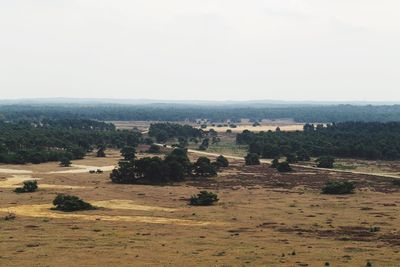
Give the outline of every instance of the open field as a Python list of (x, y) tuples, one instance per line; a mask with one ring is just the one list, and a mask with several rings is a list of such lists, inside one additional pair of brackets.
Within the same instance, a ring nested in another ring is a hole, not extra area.
[[(244, 166), (240, 160), (234, 160), (233, 164), (214, 178), (203, 178), (167, 186), (119, 185), (109, 183), (107, 167), (116, 164), (119, 157), (118, 153), (114, 152), (108, 158), (96, 158), (92, 156), (73, 162), (77, 167), (71, 167), (69, 172), (53, 163), (20, 166), (6, 165), (0, 167), (0, 214), (2, 218), (11, 212), (16, 214), (16, 219), (7, 221), (0, 219), (0, 230), (1, 266), (29, 266), (34, 262), (41, 266), (71, 266), (71, 261), (78, 266), (142, 266), (167, 265), (184, 266), (190, 265), (209, 266), (323, 266), (327, 261), (332, 266), (365, 266), (368, 259), (376, 266), (395, 266), (400, 260), (399, 205), (400, 189), (393, 186), (389, 178), (296, 168), (294, 173), (281, 174), (265, 165), (257, 166)], [(69, 213), (56, 212), (49, 209), (57, 192), (75, 194), (99, 207), (99, 210)], [(320, 190), (327, 179), (354, 179), (358, 188), (355, 194), (344, 196), (321, 195)], [(9, 183), (3, 182), (22, 175), (38, 178), (40, 191), (29, 194), (15, 194)], [(210, 207), (191, 207), (187, 205), (188, 197), (202, 189), (218, 192), (220, 203)], [(107, 169), (103, 174), (91, 174), (79, 171), (83, 168), (78, 166), (90, 166)], [(374, 227), (379, 227), (379, 231), (370, 231)], [(191, 154), (193, 159), (198, 156)]]
[[(282, 131), (303, 131), (303, 124), (294, 122), (290, 120), (273, 121), (269, 120), (265, 120), (260, 123), (260, 126), (253, 126), (253, 124), (247, 120), (243, 120), (239, 123), (235, 123), (236, 128), (229, 127), (227, 124), (220, 124), (220, 128), (218, 123), (215, 123), (214, 126), (208, 123), (206, 128), (202, 130), (207, 130), (213, 129), (220, 133), (225, 133), (228, 129), (235, 133), (241, 132), (244, 130), (250, 130), (255, 132), (266, 131), (275, 131), (278, 126)], [(149, 127), (151, 123), (155, 123), (158, 121), (110, 121), (119, 129), (132, 129), (136, 128), (142, 132), (147, 132)], [(190, 125), (194, 127), (200, 128), (200, 125), (195, 123), (191, 123), (187, 121), (177, 123), (183, 124)]]

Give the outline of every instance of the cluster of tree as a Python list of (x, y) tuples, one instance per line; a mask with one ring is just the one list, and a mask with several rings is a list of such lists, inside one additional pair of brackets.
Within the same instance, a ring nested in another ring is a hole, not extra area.
[(91, 204), (84, 201), (78, 197), (77, 196), (61, 194), (58, 194), (54, 200), (53, 201), (53, 205), (56, 206), (52, 209), (67, 212), (77, 211), (86, 210), (92, 210), (97, 208), (91, 205)]
[(105, 156), (104, 151), (106, 147), (121, 148), (127, 145), (136, 145), (140, 142), (142, 138), (139, 132), (123, 130), (124, 131), (116, 130), (114, 125), (102, 122), (83, 120), (65, 120), (59, 121), (47, 120), (43, 120), (43, 122), (35, 123), (23, 121), (15, 122), (0, 122), (0, 163), (22, 164), (27, 163), (39, 163), (51, 161), (59, 161), (62, 159), (66, 159), (70, 160), (83, 158), (87, 152), (99, 146), (98, 156)]
[(14, 192), (19, 193), (28, 193), (37, 191), (38, 187), (37, 182), (36, 180), (28, 180), (30, 181), (25, 181), (23, 182), (23, 186), (15, 189)]
[(203, 134), (202, 130), (195, 128), (189, 125), (183, 125), (174, 123), (165, 123), (155, 123), (150, 125), (148, 135), (155, 138), (157, 142), (165, 142), (170, 139), (177, 138), (181, 138), (186, 141), (188, 138), (201, 138)]
[[(246, 130), (237, 135), (237, 144), (245, 144), (249, 146), (249, 152), (257, 154), (264, 158), (276, 158), (284, 156), (297, 160), (309, 160), (310, 156), (317, 157), (328, 155), (339, 157), (359, 158), (375, 160), (395, 160), (400, 159), (400, 122), (381, 123), (379, 122), (344, 122), (325, 125), (319, 125), (305, 124), (304, 131), (288, 132), (272, 132), (272, 131), (256, 133)], [(322, 165), (330, 162), (333, 164), (332, 159), (327, 158), (323, 158), (324, 161), (317, 164)]]
[(187, 149), (176, 148), (163, 159), (159, 157), (147, 157), (136, 159), (135, 154), (135, 149), (132, 147), (127, 147), (122, 150), (122, 154), (124, 159), (119, 162), (118, 168), (114, 169), (110, 175), (111, 181), (115, 183), (130, 184), (144, 183), (156, 184), (180, 181), (184, 181), (185, 177), (193, 175), (200, 176), (211, 176), (216, 175), (219, 168), (229, 166), (226, 158), (220, 156), (216, 162), (211, 162), (207, 157), (199, 157), (195, 163), (191, 163), (187, 155)]
[(115, 120), (128, 121), (135, 120), (158, 121), (182, 121), (189, 120), (194, 122), (199, 119), (204, 119), (214, 122), (233, 122), (240, 121), (241, 118), (248, 118), (254, 122), (264, 119), (274, 119), (291, 118), (298, 122), (315, 122), (376, 121), (386, 122), (393, 121), (400, 121), (400, 105), (296, 105), (272, 104), (222, 105), (207, 105), (171, 104), (126, 105), (118, 104), (65, 104), (59, 103), (56, 105), (52, 104), (42, 105), (27, 104), (19, 105), (0, 105), (0, 112), (4, 120), (37, 120), (41, 118), (58, 119), (94, 119), (102, 121), (111, 121)]

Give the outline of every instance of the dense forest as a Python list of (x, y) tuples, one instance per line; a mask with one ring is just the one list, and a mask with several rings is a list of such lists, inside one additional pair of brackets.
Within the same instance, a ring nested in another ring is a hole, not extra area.
[(27, 122), (23, 121), (15, 122), (0, 122), (0, 162), (20, 164), (27, 163), (39, 163), (51, 161), (58, 161), (63, 158), (74, 159), (82, 158), (89, 151), (98, 147), (108, 147), (121, 148), (127, 145), (137, 145), (141, 140), (141, 134), (138, 132), (116, 130), (114, 125), (102, 122), (86, 120), (50, 120), (46, 119), (38, 123)]
[(379, 159), (390, 160), (396, 160), (400, 159), (400, 122), (395, 122), (387, 123), (346, 122), (342, 123), (334, 123), (326, 126), (321, 125), (305, 124), (304, 131), (290, 132), (271, 131), (267, 132), (254, 133), (246, 130), (237, 135), (237, 144), (249, 144), (249, 152), (258, 154), (265, 158), (274, 158), (291, 154), (296, 154), (302, 158), (306, 158), (309, 156), (316, 156), (329, 155), (339, 157), (346, 157), (379, 160)]
[(291, 118), (298, 122), (329, 122), (362, 121), (370, 122), (375, 121), (383, 122), (400, 121), (400, 105), (384, 105), (378, 106), (366, 105), (362, 106), (356, 105), (289, 105), (255, 106), (247, 107), (239, 105), (222, 105), (218, 106), (214, 105), (208, 106), (203, 105), (169, 104), (130, 105), (114, 104), (58, 104), (36, 105), (20, 104), (6, 105), (0, 105), (0, 120), (11, 121), (21, 120), (38, 121), (44, 118), (51, 119), (91, 119), (105, 121), (121, 120), (124, 121), (130, 120), (163, 121), (182, 121), (187, 120), (194, 121), (198, 119), (205, 119), (215, 122), (230, 120), (234, 122), (243, 118), (247, 118), (253, 121), (264, 119), (274, 119)]
[(182, 125), (174, 123), (154, 123), (150, 125), (148, 133), (150, 137), (154, 137), (157, 142), (164, 142), (169, 139), (176, 138), (182, 138), (186, 139), (193, 138), (201, 138), (203, 135), (203, 130), (195, 128), (189, 125)]

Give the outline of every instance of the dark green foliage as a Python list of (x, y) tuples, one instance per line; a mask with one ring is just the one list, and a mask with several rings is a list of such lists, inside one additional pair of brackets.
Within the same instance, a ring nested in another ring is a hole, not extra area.
[(199, 147), (199, 150), (204, 151), (208, 149), (209, 145), (209, 140), (210, 139), (206, 138), (202, 140), (202, 142)]
[(320, 124), (316, 126), (310, 124), (304, 125), (304, 131), (290, 132), (274, 132), (270, 131), (266, 132), (254, 133), (246, 130), (237, 135), (237, 144), (248, 145), (250, 153), (257, 153), (264, 158), (274, 158), (289, 154), (296, 154), (299, 161), (308, 161), (311, 157), (320, 157), (326, 155), (330, 155), (337, 157), (360, 158), (374, 160), (393, 160), (400, 159), (400, 122), (381, 123), (375, 122), (342, 122), (344, 123), (330, 124), (324, 126)]
[(130, 146), (126, 146), (121, 150), (121, 154), (124, 158), (124, 160), (128, 161), (133, 160), (135, 159), (136, 151), (136, 149), (134, 147)]
[(309, 154), (306, 150), (302, 149), (304, 150), (299, 150), (301, 151), (297, 152), (297, 161), (310, 161), (311, 159)]
[(221, 155), (216, 158), (216, 162), (219, 167), (225, 168), (229, 166), (229, 162), (227, 158), (222, 155)]
[(71, 162), (69, 158), (63, 157), (65, 158), (61, 158), (60, 161), (59, 165), (63, 167), (69, 167), (71, 166)]
[(97, 157), (106, 157), (105, 150), (107, 149), (103, 146), (101, 146), (98, 150), (96, 154)]
[(18, 193), (26, 193), (33, 192), (37, 191), (38, 187), (36, 179), (31, 181), (24, 181), (23, 183), (23, 187), (17, 188), (13, 191), (15, 192)]
[(164, 160), (158, 157), (147, 157), (139, 159), (127, 160), (121, 160), (118, 167), (111, 172), (110, 177), (111, 181), (115, 183), (130, 184), (144, 183), (147, 184), (158, 184), (184, 180), (184, 177), (191, 174), (192, 169), (192, 165), (187, 155), (187, 150), (177, 148), (172, 151)]
[(348, 181), (328, 181), (326, 185), (322, 188), (322, 193), (325, 194), (350, 194), (354, 192), (355, 186), (354, 182)]
[(333, 168), (334, 160), (334, 158), (329, 156), (321, 156), (323, 157), (319, 157), (316, 161), (317, 165), (317, 167), (322, 168)]
[(297, 157), (296, 155), (292, 153), (288, 153), (287, 155), (286, 153), (286, 161), (290, 164), (297, 163)]
[(199, 176), (213, 176), (217, 174), (217, 172), (216, 168), (207, 157), (199, 157), (197, 161), (194, 163), (193, 168), (194, 173)]
[(192, 196), (189, 201), (190, 206), (191, 205), (198, 206), (208, 206), (213, 204), (219, 200), (217, 195), (211, 192), (205, 191), (200, 191), (200, 193), (196, 196)]
[(245, 158), (245, 164), (248, 165), (260, 165), (259, 155), (255, 153), (248, 153)]
[(269, 167), (273, 168), (277, 168), (279, 164), (279, 159), (278, 158), (274, 158), (271, 163), (271, 166)]
[(150, 153), (155, 154), (160, 153), (160, 147), (157, 145), (154, 144), (150, 145), (150, 146), (147, 152)]
[(278, 164), (276, 168), (279, 172), (288, 172), (292, 171), (292, 169), (287, 161), (282, 162), (278, 163)]
[(201, 137), (202, 135), (202, 131), (189, 125), (184, 125), (173, 123), (155, 123), (150, 125), (149, 132), (149, 136), (156, 138), (157, 142), (165, 142), (170, 139), (175, 138), (183, 138), (187, 140), (188, 138), (195, 137)]
[(80, 199), (79, 197), (70, 195), (58, 194), (56, 198), (53, 201), (54, 209), (57, 210), (68, 212), (86, 210), (91, 210), (96, 208), (92, 206), (92, 205)]
[(99, 144), (104, 144), (104, 148), (107, 147), (119, 148), (124, 146), (127, 142), (135, 140), (139, 142), (141, 138), (140, 133), (129, 131), (120, 131), (116, 130), (114, 125), (101, 122), (77, 119), (65, 120), (54, 120), (43, 119), (33, 122), (20, 121), (16, 122), (0, 122), (0, 162), (5, 163), (16, 164), (33, 163), (37, 164), (52, 161), (59, 161), (63, 158), (67, 158), (71, 160), (84, 158), (85, 154)]
[(35, 105), (36, 104), (6, 105), (0, 105), (0, 113), (6, 121), (14, 121), (23, 119), (31, 121), (36, 121), (41, 118), (45, 118), (59, 120), (67, 120), (71, 118), (91, 119), (105, 121), (138, 121), (142, 120), (149, 121), (180, 121), (189, 120), (193, 122), (200, 118), (204, 118), (214, 122), (221, 122), (229, 120), (234, 123), (242, 118), (263, 119), (271, 119), (292, 118), (297, 122), (332, 122), (355, 121), (367, 121), (372, 122), (379, 121), (383, 122), (400, 121), (400, 105), (310, 105), (283, 105), (267, 103), (249, 103), (246, 105), (227, 104), (223, 105), (191, 105), (186, 103), (178, 104), (177, 103), (169, 104), (164, 103), (147, 105), (103, 104), (71, 104), (59, 103), (57, 104)]
[(393, 179), (392, 181), (393, 185), (400, 186), (400, 179)]

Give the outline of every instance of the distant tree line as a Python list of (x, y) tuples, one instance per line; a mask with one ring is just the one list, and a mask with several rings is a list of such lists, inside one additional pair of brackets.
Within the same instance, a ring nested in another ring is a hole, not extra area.
[(154, 137), (157, 142), (165, 142), (170, 139), (174, 139), (176, 138), (181, 139), (182, 142), (190, 138), (202, 138), (203, 132), (201, 129), (195, 128), (189, 125), (184, 125), (173, 123), (166, 123), (155, 123), (150, 125), (148, 133), (150, 137)]
[(345, 122), (343, 123), (335, 123), (325, 126), (321, 124), (317, 125), (307, 124), (304, 127), (304, 131), (288, 132), (279, 131), (273, 132), (272, 131), (256, 133), (246, 130), (237, 135), (236, 142), (239, 144), (245, 144), (249, 146), (249, 152), (257, 154), (264, 158), (274, 158), (285, 156), (289, 159), (297, 157), (300, 160), (309, 160), (310, 155), (317, 157), (325, 155), (329, 155), (337, 157), (342, 157), (368, 159), (375, 160), (396, 160), (400, 159), (400, 122), (383, 123), (375, 122)]
[(0, 163), (24, 164), (25, 163), (39, 163), (51, 161), (70, 160), (83, 158), (87, 152), (92, 150), (97, 147), (104, 147), (121, 148), (127, 145), (137, 145), (142, 139), (140, 132), (130, 131), (122, 131), (116, 130), (114, 125), (97, 121), (68, 119), (62, 120), (46, 120), (34, 123), (25, 121), (11, 122), (0, 122)]
[(0, 120), (10, 121), (25, 120), (33, 121), (40, 120), (44, 118), (56, 120), (71, 119), (91, 119), (103, 121), (121, 120), (124, 121), (134, 120), (159, 121), (181, 121), (188, 120), (193, 122), (199, 119), (207, 120), (213, 122), (226, 122), (224, 121), (236, 122), (243, 118), (247, 118), (254, 122), (264, 119), (273, 119), (291, 118), (298, 122), (334, 122), (357, 121), (373, 122), (377, 121), (381, 122), (400, 121), (400, 105), (382, 105), (378, 106), (366, 105), (265, 105), (256, 105), (251, 107), (238, 105), (225, 105), (219, 106), (211, 105), (207, 106), (180, 104), (163, 104), (133, 105), (111, 104), (90, 104), (82, 105), (78, 104), (40, 105), (16, 104), (14, 105), (0, 105)]

